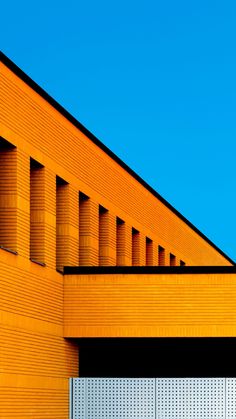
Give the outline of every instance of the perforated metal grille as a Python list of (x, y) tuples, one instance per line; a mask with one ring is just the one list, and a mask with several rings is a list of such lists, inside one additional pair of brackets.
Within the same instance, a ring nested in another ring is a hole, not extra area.
[(236, 417), (236, 378), (227, 378), (226, 383), (226, 397), (227, 401), (226, 406), (227, 419), (235, 419)]
[(71, 403), (70, 414), (70, 419), (164, 419), (236, 419), (236, 378), (195, 378), (151, 379), (128, 379), (80, 378), (72, 380), (70, 403)]
[(225, 419), (225, 379), (209, 379), (195, 378), (189, 379), (156, 379), (156, 387), (157, 419)]
[(80, 379), (73, 379), (73, 387), (74, 395), (72, 403), (78, 405), (72, 409), (74, 415), (72, 419), (119, 419), (155, 419), (155, 379), (119, 379), (90, 378), (82, 379), (83, 385), (79, 384)]
[(86, 417), (86, 379), (80, 378), (82, 379), (71, 379), (72, 381), (72, 397), (70, 397), (70, 402), (72, 405), (71, 409), (70, 407), (70, 412), (72, 413), (72, 417), (69, 419), (85, 419)]

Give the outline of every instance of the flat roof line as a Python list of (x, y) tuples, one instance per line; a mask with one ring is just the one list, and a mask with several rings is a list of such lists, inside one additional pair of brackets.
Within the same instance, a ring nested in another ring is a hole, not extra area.
[(236, 266), (109, 266), (105, 267), (89, 266), (74, 267), (64, 266), (64, 275), (95, 275), (118, 274), (133, 274), (137, 275), (142, 274), (154, 275), (161, 274), (220, 274), (236, 274)]
[(0, 60), (15, 74), (51, 105), (68, 120), (84, 134), (95, 144), (101, 149), (115, 161), (127, 172), (134, 178), (178, 217), (209, 244), (219, 253), (232, 264), (235, 265), (235, 262), (219, 248), (206, 236), (177, 210), (156, 191), (149, 185), (136, 173), (121, 159), (117, 156), (93, 134), (54, 99), (43, 89), (24, 72), (0, 50)]

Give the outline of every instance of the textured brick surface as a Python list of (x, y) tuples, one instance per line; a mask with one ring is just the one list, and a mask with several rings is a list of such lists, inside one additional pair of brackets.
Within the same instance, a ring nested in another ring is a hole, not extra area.
[(236, 335), (236, 274), (155, 274), (151, 275), (145, 274), (117, 274), (95, 275), (65, 275), (65, 336), (70, 337), (185, 337), (231, 337)]

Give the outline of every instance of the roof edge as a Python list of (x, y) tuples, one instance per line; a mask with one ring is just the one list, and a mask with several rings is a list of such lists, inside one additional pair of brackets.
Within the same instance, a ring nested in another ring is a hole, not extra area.
[(206, 236), (195, 226), (177, 210), (154, 189), (135, 172), (121, 159), (105, 145), (93, 134), (51, 96), (33, 80), (22, 70), (1, 51), (0, 52), (0, 60), (5, 65), (16, 75), (51, 105), (68, 120), (85, 135), (95, 144), (107, 154), (127, 172), (143, 186), (153, 195), (159, 200), (179, 218), (202, 238), (212, 247), (227, 260), (235, 266), (235, 262), (227, 255)]
[(105, 266), (98, 266), (83, 266), (79, 267), (64, 266), (64, 275), (95, 275), (118, 274), (146, 274), (150, 275), (159, 274), (224, 274), (236, 274), (236, 266)]

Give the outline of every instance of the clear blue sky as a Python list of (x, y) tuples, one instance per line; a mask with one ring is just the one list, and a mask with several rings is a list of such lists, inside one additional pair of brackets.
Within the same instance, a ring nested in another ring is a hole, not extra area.
[(121, 158), (229, 256), (236, 261), (236, 171), (235, 166), (236, 144), (236, 1), (203, 0), (131, 1), (76, 0), (64, 2), (52, 0), (1, 2), (0, 49)]

